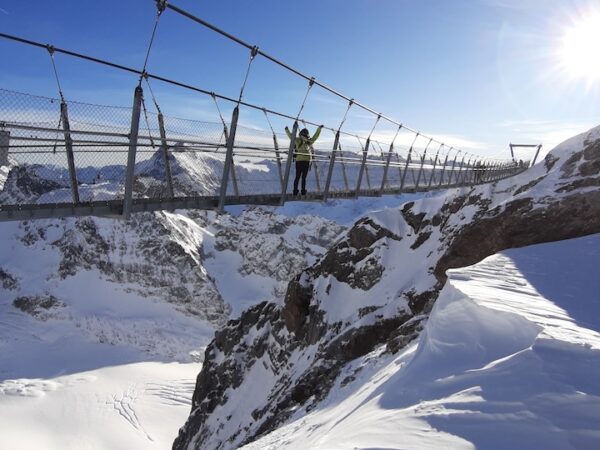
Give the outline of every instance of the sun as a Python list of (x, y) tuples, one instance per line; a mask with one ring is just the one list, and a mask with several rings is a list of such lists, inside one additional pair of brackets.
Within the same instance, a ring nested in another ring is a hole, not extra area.
[(594, 12), (586, 16), (579, 19), (569, 27), (564, 30), (559, 51), (559, 55), (562, 67), (564, 71), (570, 78), (585, 81), (589, 84), (593, 84), (600, 83), (600, 12)]

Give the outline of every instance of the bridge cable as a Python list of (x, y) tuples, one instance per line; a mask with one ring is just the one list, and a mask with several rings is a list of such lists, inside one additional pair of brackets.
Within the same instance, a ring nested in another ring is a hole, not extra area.
[(54, 48), (52, 45), (48, 44), (46, 48), (49, 54), (53, 69), (54, 74), (58, 89), (59, 94), (62, 101), (64, 101), (64, 97), (61, 86), (59, 77), (54, 58)]
[[(64, 96), (62, 90), (58, 73), (55, 62), (54, 55), (54, 47), (48, 44), (46, 48), (49, 54), (57, 86), (61, 101), (65, 102)], [(59, 116), (59, 119), (55, 136), (55, 140), (52, 151), (53, 154), (56, 154), (56, 148), (57, 150), (59, 132), (62, 122), (62, 112)]]
[(347, 118), (348, 113), (354, 102), (354, 101), (355, 100), (351, 99), (348, 104), (347, 108), (345, 112), (341, 122), (338, 128), (338, 132), (340, 131), (345, 122)]
[(141, 103), (148, 132), (148, 135), (152, 149), (155, 151), (157, 150), (155, 144), (152, 134), (148, 117), (148, 114), (143, 94), (142, 93), (141, 102)]
[(151, 50), (155, 37), (160, 17), (161, 17), (162, 13), (166, 7), (166, 0), (158, 1), (156, 4), (157, 8), (157, 12), (150, 40), (147, 49), (142, 70), (139, 81), (139, 86), (141, 86), (143, 78), (145, 78), (146, 69), (150, 54)]
[(149, 81), (148, 75), (149, 74), (145, 73), (143, 75), (150, 92), (152, 100), (158, 113), (161, 114), (162, 112), (159, 106), (153, 90), (151, 85)]
[(249, 61), (243, 83), (240, 91), (239, 98), (237, 104), (239, 106), (242, 100), (243, 94), (249, 75), (252, 64), (259, 50), (257, 46), (255, 46), (251, 48)]
[[(315, 78), (313, 76), (309, 81), (308, 88), (305, 95), (303, 100), (299, 111), (296, 117), (296, 121), (299, 118), (305, 106), (306, 101), (311, 90), (315, 82)], [(306, 124), (303, 120), (303, 122), (306, 127)]]
[(262, 110), (268, 123), (270, 128), (273, 135), (277, 135), (276, 134), (273, 127), (269, 117), (265, 108), (262, 109)]
[(220, 136), (218, 145), (215, 149), (215, 153), (218, 153), (221, 140), (222, 137), (224, 137), (226, 142), (228, 139), (228, 128), (225, 120), (223, 116), (216, 98), (216, 94), (212, 91), (210, 95), (212, 98), (218, 112), (221, 122), (223, 126), (223, 131)]

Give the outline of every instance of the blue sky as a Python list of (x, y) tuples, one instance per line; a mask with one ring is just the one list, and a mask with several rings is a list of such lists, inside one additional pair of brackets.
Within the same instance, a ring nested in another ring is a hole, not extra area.
[[(548, 147), (573, 134), (600, 123), (600, 83), (566, 75), (556, 54), (567, 30), (592, 13), (592, 1), (560, 0), (325, 0), (317, 1), (245, 0), (175, 0), (171, 3), (194, 13), (357, 100), (416, 129), (474, 153), (508, 157), (508, 142), (541, 143)], [(30, 1), (0, 0), (0, 31), (13, 34), (141, 68), (155, 16), (153, 0), (112, 0)], [(167, 9), (161, 20), (147, 70), (229, 96), (238, 95), (248, 59), (248, 51)], [(56, 59), (66, 99), (129, 106), (136, 77), (58, 55)], [(47, 53), (0, 39), (2, 58), (0, 88), (55, 97), (56, 90)], [(295, 115), (308, 84), (260, 57), (253, 65), (244, 100)], [(208, 98), (156, 82), (152, 83), (165, 115), (217, 120), (216, 109)], [(304, 116), (316, 122), (334, 126), (338, 125), (347, 104), (316, 87), (310, 94)], [(349, 129), (369, 133), (374, 118), (353, 108), (348, 124)], [(242, 123), (266, 129), (264, 117), (242, 109)], [(393, 127), (381, 125), (375, 133), (385, 138), (394, 132)], [(223, 111), (228, 115), (232, 107), (222, 103)], [(277, 129), (287, 123), (275, 120)]]

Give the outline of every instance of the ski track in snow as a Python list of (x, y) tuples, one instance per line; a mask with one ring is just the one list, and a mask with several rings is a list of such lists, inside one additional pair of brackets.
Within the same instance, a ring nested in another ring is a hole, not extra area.
[(127, 390), (118, 395), (113, 395), (111, 399), (106, 401), (105, 404), (113, 407), (115, 411), (129, 423), (132, 427), (141, 432), (146, 436), (148, 440), (153, 441), (152, 437), (148, 433), (144, 428), (141, 423), (136, 412), (135, 403), (137, 401), (139, 393), (136, 384), (128, 386)]
[(187, 407), (191, 405), (195, 384), (195, 380), (176, 380), (169, 384), (151, 383), (146, 384), (145, 392), (159, 397), (162, 404), (172, 406), (178, 406), (183, 405)]

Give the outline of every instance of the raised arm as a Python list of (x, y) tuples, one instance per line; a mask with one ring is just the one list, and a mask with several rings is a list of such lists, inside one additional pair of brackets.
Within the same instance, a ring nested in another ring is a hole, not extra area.
[(311, 137), (309, 141), (310, 145), (314, 144), (318, 139), (320, 135), (323, 125), (320, 125), (315, 132), (315, 134)]

